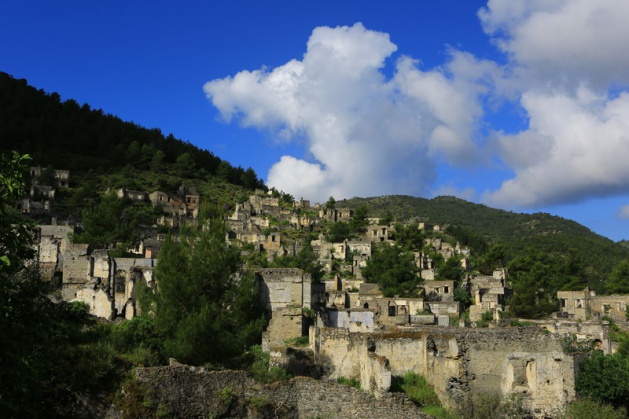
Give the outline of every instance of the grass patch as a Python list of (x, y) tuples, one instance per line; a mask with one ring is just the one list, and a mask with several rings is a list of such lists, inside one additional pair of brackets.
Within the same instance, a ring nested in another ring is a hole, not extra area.
[(340, 377), (337, 379), (337, 383), (340, 384), (345, 385), (356, 388), (357, 389), (361, 389), (360, 385), (360, 381), (359, 378), (355, 377), (345, 378), (347, 377)]
[(559, 415), (557, 419), (620, 419), (627, 418), (627, 411), (623, 408), (615, 408), (611, 405), (587, 399), (580, 399), (568, 404), (564, 413)]
[(288, 346), (300, 347), (304, 347), (308, 345), (309, 341), (309, 337), (307, 336), (301, 336), (299, 337), (293, 338), (285, 340), (285, 344)]
[(441, 403), (433, 387), (426, 380), (423, 376), (413, 373), (408, 373), (401, 377), (399, 382), (397, 379), (395, 385), (392, 381), (392, 388), (398, 388), (403, 392), (417, 405), (421, 407), (426, 406), (441, 406)]

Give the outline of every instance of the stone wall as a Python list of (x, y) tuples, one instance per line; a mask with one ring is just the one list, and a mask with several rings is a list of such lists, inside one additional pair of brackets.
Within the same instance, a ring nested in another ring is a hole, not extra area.
[(267, 350), (275, 347), (284, 345), (285, 340), (301, 336), (307, 333), (310, 320), (305, 317), (302, 313), (303, 308), (312, 308), (312, 282), (309, 274), (300, 269), (294, 268), (271, 268), (255, 270), (256, 280), (261, 300), (266, 307), (269, 324), (263, 338), (262, 346)]
[[(273, 418), (347, 418), (351, 417), (368, 419), (397, 418), (428, 418), (402, 394), (385, 393), (379, 400), (362, 391), (330, 381), (324, 381), (301, 377), (266, 385), (257, 382), (242, 371), (226, 371), (210, 372), (202, 368), (179, 365), (165, 367), (139, 368), (135, 374), (142, 390), (134, 394), (129, 390), (122, 392), (127, 398), (136, 397), (135, 404), (144, 407), (151, 406), (155, 411), (159, 410), (163, 416), (177, 418), (206, 417)], [(127, 416), (133, 412), (126, 411)]]
[(95, 316), (107, 319), (111, 319), (113, 314), (114, 304), (113, 300), (107, 291), (107, 290), (95, 285), (95, 286), (79, 288), (76, 292), (76, 296), (75, 301), (81, 301), (87, 303), (89, 306), (89, 312)]
[(92, 266), (92, 260), (88, 253), (88, 246), (81, 244), (70, 245), (67, 252), (63, 254), (62, 296), (65, 301), (72, 301), (76, 296), (76, 291), (87, 284), (91, 280)]
[(325, 375), (331, 378), (346, 377), (360, 377), (361, 381), (370, 379), (360, 375), (369, 372), (360, 366), (371, 362), (369, 352), (387, 359), (392, 376), (400, 376), (412, 371), (422, 375), (432, 384), (443, 403), (451, 408), (460, 401), (472, 396), (484, 394), (517, 395), (522, 397), (525, 406), (537, 415), (550, 414), (574, 399), (574, 361), (571, 355), (564, 354), (561, 344), (561, 338), (537, 328), (480, 329), (475, 331), (463, 328), (442, 328), (427, 327), (417, 328), (404, 332), (363, 334), (323, 328), (311, 331), (311, 346), (314, 351), (315, 361), (321, 365)]

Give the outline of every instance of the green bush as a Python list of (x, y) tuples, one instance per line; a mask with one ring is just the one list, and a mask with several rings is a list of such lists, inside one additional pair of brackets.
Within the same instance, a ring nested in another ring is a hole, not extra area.
[(245, 355), (244, 364), (249, 364), (244, 366), (252, 375), (257, 380), (264, 383), (271, 383), (286, 380), (291, 378), (290, 374), (280, 367), (276, 366), (270, 367), (270, 354), (263, 351), (259, 345), (253, 345)]
[(348, 378), (344, 377), (340, 377), (338, 378), (337, 379), (337, 383), (340, 384), (345, 385), (356, 388), (356, 389), (360, 389), (360, 379), (356, 377), (352, 377)]
[(307, 336), (299, 336), (301, 337), (291, 338), (293, 339), (288, 339), (285, 341), (286, 345), (290, 346), (303, 347), (308, 345), (309, 341), (309, 337)]
[(629, 405), (629, 360), (618, 354), (610, 355), (605, 355), (599, 351), (593, 351), (590, 357), (584, 359), (580, 365), (580, 373), (576, 382), (575, 389), (580, 396), (604, 403), (610, 403), (616, 407)]
[(493, 312), (489, 310), (481, 314), (481, 320), (480, 320), (476, 322), (477, 327), (484, 328), (489, 326), (490, 321), (494, 320), (493, 319)]
[(424, 413), (435, 419), (458, 419), (458, 416), (441, 406), (426, 406), (421, 409)]
[(535, 326), (535, 323), (527, 321), (523, 321), (515, 319), (511, 320), (510, 319), (509, 325), (512, 327), (528, 327)]
[(565, 412), (558, 417), (560, 419), (622, 419), (627, 418), (627, 411), (623, 408), (615, 408), (611, 405), (587, 399), (579, 399), (569, 404), (566, 408)]
[(393, 392), (404, 392), (418, 407), (433, 406), (441, 407), (441, 403), (433, 387), (426, 380), (422, 375), (410, 372), (401, 377), (395, 377), (392, 379), (391, 390)]

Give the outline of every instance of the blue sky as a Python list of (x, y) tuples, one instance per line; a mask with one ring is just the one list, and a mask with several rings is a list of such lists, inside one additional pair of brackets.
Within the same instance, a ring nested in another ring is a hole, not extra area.
[(427, 198), (447, 194), (495, 207), (521, 212), (546, 212), (574, 220), (615, 241), (629, 238), (629, 59), (627, 51), (629, 3), (624, 0), (492, 0), (386, 1), (276, 1), (182, 2), (164, 1), (104, 2), (27, 0), (4, 5), (0, 18), (0, 70), (28, 80), (30, 84), (150, 128), (157, 128), (212, 152), (236, 165), (253, 168), (269, 185), (312, 201), (403, 193)]

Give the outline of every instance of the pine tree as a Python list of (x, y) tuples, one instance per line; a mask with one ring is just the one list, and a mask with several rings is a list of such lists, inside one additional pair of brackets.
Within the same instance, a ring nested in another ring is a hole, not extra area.
[(157, 285), (150, 311), (154, 315), (157, 329), (164, 339), (165, 354), (184, 362), (198, 365), (207, 363), (222, 364), (243, 353), (246, 348), (258, 342), (265, 322), (252, 274), (240, 270), (241, 262), (239, 250), (228, 246), (225, 240), (225, 228), (221, 221), (214, 220), (201, 230), (183, 228), (178, 241), (168, 237), (161, 250), (159, 262), (154, 273)]

